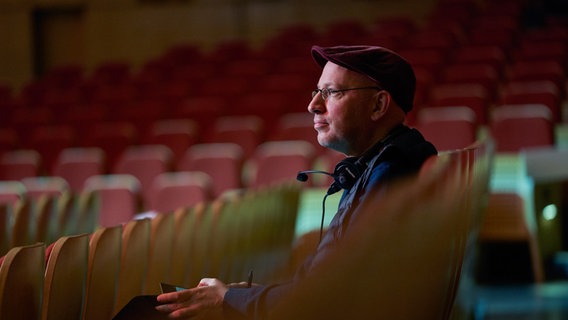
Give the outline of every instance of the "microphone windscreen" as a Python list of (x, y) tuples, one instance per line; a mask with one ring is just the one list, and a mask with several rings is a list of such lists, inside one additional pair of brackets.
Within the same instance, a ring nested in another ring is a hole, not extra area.
[(297, 175), (297, 180), (302, 182), (306, 182), (308, 180), (308, 176), (307, 174), (303, 172), (299, 172)]

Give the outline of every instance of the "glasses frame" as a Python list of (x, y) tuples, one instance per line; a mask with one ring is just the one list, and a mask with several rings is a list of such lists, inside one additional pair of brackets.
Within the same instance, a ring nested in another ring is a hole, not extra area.
[(376, 86), (368, 86), (364, 87), (349, 88), (343, 89), (332, 89), (328, 88), (320, 89), (316, 89), (312, 91), (312, 100), (318, 93), (322, 93), (320, 94), (325, 102), (331, 95), (338, 93), (355, 90), (374, 89), (379, 91), (384, 90), (383, 88)]

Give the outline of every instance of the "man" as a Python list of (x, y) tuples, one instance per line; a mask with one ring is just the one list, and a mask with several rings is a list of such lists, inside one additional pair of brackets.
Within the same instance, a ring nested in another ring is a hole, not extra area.
[(358, 217), (360, 205), (368, 195), (380, 196), (380, 190), (384, 190), (393, 179), (416, 173), (427, 158), (437, 153), (435, 147), (424, 139), (418, 132), (403, 125), (406, 114), (412, 109), (415, 89), (415, 75), (409, 63), (395, 53), (382, 47), (362, 46), (351, 46), (325, 47), (313, 46), (311, 55), (323, 69), (317, 88), (312, 94), (312, 99), (307, 110), (314, 115), (314, 124), (319, 144), (345, 154), (349, 157), (337, 166), (334, 173), (335, 181), (328, 193), (345, 189), (336, 214), (315, 253), (307, 259), (289, 283), (265, 286), (255, 285), (249, 289), (245, 283), (226, 285), (218, 279), (203, 279), (196, 288), (158, 296), (158, 310), (169, 313), (170, 318), (183, 319), (213, 311), (222, 312), (226, 317), (235, 316), (263, 319), (282, 296), (293, 290), (318, 262), (334, 250), (335, 245), (350, 231), (349, 227)]

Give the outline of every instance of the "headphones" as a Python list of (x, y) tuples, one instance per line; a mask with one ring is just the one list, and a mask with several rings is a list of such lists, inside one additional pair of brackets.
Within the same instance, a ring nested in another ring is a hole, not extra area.
[(371, 147), (360, 157), (348, 157), (339, 162), (335, 167), (333, 173), (317, 170), (298, 171), (297, 180), (304, 182), (308, 180), (308, 174), (316, 173), (330, 175), (334, 180), (334, 181), (327, 191), (327, 195), (333, 194), (343, 189), (350, 189), (361, 176), (367, 167), (367, 162), (380, 152), (390, 140), (397, 136), (404, 131), (409, 129), (403, 125), (400, 125), (391, 131), (389, 135)]

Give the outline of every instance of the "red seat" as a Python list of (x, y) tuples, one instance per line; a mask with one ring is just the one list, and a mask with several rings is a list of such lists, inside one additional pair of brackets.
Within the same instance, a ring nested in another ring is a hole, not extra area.
[(508, 58), (504, 49), (496, 45), (467, 45), (467, 44), (460, 47), (455, 54), (453, 62), (456, 64), (489, 64), (499, 71), (507, 64)]
[(100, 207), (97, 222), (98, 225), (104, 227), (110, 227), (122, 224), (132, 219), (136, 214), (140, 212), (141, 190), (140, 183), (137, 178), (131, 175), (99, 175), (90, 177), (86, 180), (84, 190), (94, 192), (100, 198)]
[[(218, 116), (225, 114), (228, 108), (230, 100), (225, 97), (221, 97), (217, 95), (197, 95), (187, 99), (173, 111), (172, 118), (188, 118), (195, 121), (199, 124), (212, 123)], [(203, 131), (203, 128), (199, 129)]]
[(418, 68), (422, 68), (436, 74), (440, 68), (446, 61), (445, 55), (442, 51), (434, 49), (402, 49), (397, 52), (408, 61), (413, 67)]
[(199, 140), (199, 126), (196, 121), (189, 119), (165, 119), (163, 120), (157, 120), (151, 125), (149, 135), (146, 141), (149, 144), (159, 144), (167, 146), (172, 151), (174, 163), (178, 163), (188, 148)]
[(16, 149), (19, 144), (19, 139), (17, 131), (13, 128), (0, 128), (0, 154), (5, 153), (3, 152), (10, 151)]
[(179, 208), (189, 208), (201, 202), (212, 200), (213, 196), (213, 184), (211, 178), (206, 174), (202, 172), (167, 172), (156, 176), (152, 186), (152, 192), (150, 200), (150, 208), (154, 211), (165, 214), (170, 213)]
[(438, 150), (452, 150), (465, 148), (475, 142), (477, 134), (476, 116), (474, 112), (469, 108), (462, 106), (450, 106), (446, 107), (437, 107), (423, 108), (418, 111), (417, 121), (415, 126), (424, 136), (429, 141), (435, 145)]
[(121, 155), (117, 161), (112, 173), (117, 174), (129, 174), (135, 176), (141, 184), (141, 192), (144, 203), (146, 207), (150, 204), (150, 200), (152, 195), (152, 185), (154, 180), (158, 175), (171, 170), (173, 166), (173, 155), (170, 149), (163, 145), (139, 145), (128, 147)]
[(532, 38), (527, 39), (523, 37), (519, 50), (515, 51), (515, 60), (525, 63), (529, 63), (541, 60), (550, 60), (565, 64), (568, 57), (568, 46), (566, 42), (568, 40), (568, 36), (567, 39), (557, 40), (541, 40), (539, 41)]
[(501, 95), (501, 104), (540, 104), (546, 106), (549, 110), (552, 117), (552, 121), (557, 122), (561, 120), (561, 104), (562, 96), (556, 84), (550, 81), (513, 81), (507, 83), (502, 90)]
[(62, 150), (54, 166), (53, 175), (64, 178), (67, 182), (71, 191), (76, 193), (82, 191), (86, 180), (90, 177), (96, 175), (100, 175), (105, 173), (105, 155), (103, 150), (99, 148), (94, 147), (92, 148), (67, 148)]
[(27, 177), (34, 177), (39, 175), (41, 162), (42, 161), (41, 156), (37, 151), (29, 149), (20, 149), (6, 152), (0, 156), (0, 180), (20, 180)]
[(227, 115), (248, 116), (255, 116), (260, 118), (264, 123), (270, 123), (275, 122), (279, 115), (285, 112), (292, 107), (292, 98), (286, 92), (254, 92), (243, 95), (239, 98), (235, 99), (230, 110), (225, 111)]
[(138, 140), (138, 130), (132, 123), (126, 122), (104, 122), (102, 123), (97, 123), (92, 126), (86, 136), (82, 146), (91, 147), (100, 147), (105, 153), (107, 167), (105, 171), (107, 171), (113, 168), (118, 158), (127, 147), (135, 144)]
[(430, 106), (465, 106), (470, 108), (476, 113), (476, 120), (478, 124), (483, 124), (487, 122), (487, 115), (491, 100), (489, 92), (487, 92), (486, 88), (480, 84), (474, 84), (446, 84), (436, 85), (432, 90), (432, 91), (429, 103)]
[(509, 82), (518, 82), (523, 81), (527, 82), (546, 81), (553, 82), (558, 88), (560, 94), (564, 95), (565, 93), (566, 82), (565, 61), (557, 61), (548, 59), (546, 60), (536, 60), (529, 62), (520, 61), (510, 66), (507, 78)]
[(303, 141), (269, 141), (259, 145), (255, 150), (252, 160), (252, 174), (250, 181), (249, 186), (255, 188), (287, 182), (295, 181), (298, 171), (307, 170), (312, 168), (315, 155), (314, 148), (309, 142)]
[(47, 126), (41, 126), (34, 129), (31, 134), (29, 147), (39, 152), (42, 157), (41, 172), (47, 174), (52, 174), (53, 172), (54, 165), (60, 153), (63, 149), (73, 147), (77, 137), (73, 127), (66, 125), (51, 125)]
[(243, 150), (245, 158), (249, 158), (257, 146), (263, 139), (264, 132), (265, 128), (262, 119), (256, 116), (224, 116), (217, 119), (208, 135), (204, 140), (206, 142), (226, 143), (226, 142), (238, 144)]
[(325, 148), (320, 145), (317, 140), (317, 133), (314, 128), (313, 115), (307, 112), (303, 112), (301, 113), (289, 113), (281, 115), (269, 139), (272, 141), (295, 140), (303, 140), (311, 143), (314, 147), (316, 153), (320, 154), (324, 152)]
[(239, 145), (232, 143), (206, 143), (204, 144), (196, 144), (189, 148), (177, 166), (178, 171), (199, 171), (208, 174), (212, 180), (213, 186), (213, 195), (217, 197), (229, 190), (243, 188), (242, 178), (243, 168), (245, 159), (243, 150)]
[(496, 46), (503, 49), (507, 52), (517, 43), (518, 39), (518, 35), (516, 30), (512, 30), (499, 28), (491, 28), (487, 27), (485, 28), (473, 28), (470, 32), (468, 38), (469, 44), (473, 45), (484, 46)]
[(493, 99), (496, 95), (498, 86), (499, 88), (500, 75), (496, 68), (490, 64), (486, 63), (474, 63), (470, 64), (453, 64), (443, 69), (441, 77), (441, 82), (448, 84), (480, 84), (485, 88), (489, 95), (488, 99)]
[(527, 104), (521, 105), (502, 105), (497, 107), (492, 111), (491, 120), (489, 124), (490, 131), (496, 142), (496, 150), (499, 152), (518, 152), (524, 148), (550, 146), (554, 145), (554, 129), (552, 117), (549, 109), (545, 105)]

